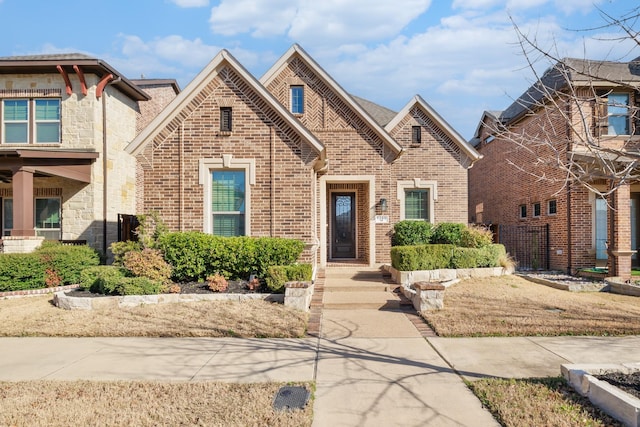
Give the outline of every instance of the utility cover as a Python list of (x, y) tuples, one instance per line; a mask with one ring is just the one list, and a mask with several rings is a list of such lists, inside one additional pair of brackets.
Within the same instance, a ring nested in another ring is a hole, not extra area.
[(273, 406), (275, 410), (284, 411), (286, 410), (301, 409), (306, 405), (310, 397), (310, 393), (306, 388), (299, 386), (284, 386), (279, 389), (274, 399)]

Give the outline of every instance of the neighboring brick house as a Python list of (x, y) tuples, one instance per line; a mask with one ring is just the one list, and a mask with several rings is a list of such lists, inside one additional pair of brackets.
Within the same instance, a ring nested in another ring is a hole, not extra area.
[(0, 58), (0, 223), (5, 253), (29, 251), (40, 244), (42, 239), (83, 240), (102, 252), (117, 238), (117, 213), (135, 213), (135, 177), (136, 159), (123, 149), (135, 137), (139, 102), (148, 102), (149, 96), (104, 61), (81, 54), (57, 54)]
[(393, 224), (402, 219), (426, 220), (435, 223), (447, 221), (467, 222), (467, 170), (481, 156), (418, 95), (398, 113), (349, 95), (299, 45), (293, 45), (259, 81), (225, 50), (221, 51), (171, 103), (127, 146), (127, 152), (137, 157), (144, 184), (143, 205), (144, 212), (157, 211), (171, 230), (194, 230), (223, 235), (277, 236), (301, 239), (307, 244), (302, 260), (325, 265), (329, 262), (344, 261), (370, 264), (388, 262)]
[[(632, 262), (637, 265), (637, 256), (632, 252), (637, 249), (640, 230), (640, 183), (627, 182), (607, 198), (614, 210), (607, 210), (607, 201), (574, 180), (566, 179), (568, 175), (553, 159), (568, 163), (570, 159), (585, 170), (598, 164), (594, 159), (595, 153), (602, 153), (598, 147), (635, 147), (639, 128), (636, 124), (636, 114), (639, 97), (636, 89), (640, 84), (637, 62), (624, 63), (565, 59), (551, 68), (530, 88), (504, 111), (485, 111), (471, 143), (484, 156), (469, 173), (469, 222), (506, 226), (523, 226), (548, 225), (548, 263), (550, 268), (575, 273), (580, 269), (606, 266), (608, 261), (611, 275), (629, 277)], [(608, 188), (611, 182), (601, 177), (584, 182), (601, 192)], [(533, 246), (540, 244), (542, 238), (530, 241)], [(519, 252), (523, 248), (511, 248), (512, 253)], [(513, 141), (524, 141), (522, 147)], [(539, 143), (545, 139), (551, 143)]]

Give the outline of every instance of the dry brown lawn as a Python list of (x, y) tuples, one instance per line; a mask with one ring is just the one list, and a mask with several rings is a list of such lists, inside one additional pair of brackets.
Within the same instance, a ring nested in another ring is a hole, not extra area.
[(473, 279), (463, 281), (450, 287), (445, 291), (444, 302), (444, 309), (426, 314), (425, 318), (439, 336), (492, 336), (619, 335), (640, 334), (640, 298), (600, 292), (568, 292), (530, 282), (520, 277), (511, 275), (497, 278)]
[[(310, 426), (312, 421), (312, 401), (303, 410), (273, 411), (272, 404), (277, 391), (283, 384), (272, 383), (266, 384), (180, 383), (147, 382), (45, 381), (25, 382), (0, 382), (0, 425), (7, 426), (164, 426), (192, 425), (197, 426)], [(312, 390), (310, 383), (297, 383), (308, 389)]]
[(0, 300), (0, 336), (17, 336), (130, 337), (262, 337), (291, 338), (305, 336), (308, 314), (278, 304), (261, 301), (234, 302), (230, 301), (214, 301), (157, 305), (146, 305), (130, 308), (115, 308), (86, 311), (78, 310), (68, 311), (52, 306), (52, 295)]
[(559, 378), (532, 379), (483, 379), (467, 384), (502, 425), (506, 427), (537, 426), (580, 427), (613, 426), (622, 426), (617, 421), (611, 418), (590, 404), (589, 400), (578, 395), (560, 376)]

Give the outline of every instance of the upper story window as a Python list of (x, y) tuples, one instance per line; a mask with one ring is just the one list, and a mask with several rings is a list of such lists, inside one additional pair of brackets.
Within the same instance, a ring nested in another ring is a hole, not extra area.
[(60, 117), (61, 99), (5, 99), (2, 103), (2, 143), (14, 144), (45, 143), (60, 143), (61, 125)]
[(232, 132), (232, 107), (220, 107), (220, 131), (227, 132)]
[(291, 100), (291, 112), (294, 114), (304, 114), (304, 86), (300, 85), (291, 86), (291, 94), (290, 92)]
[(610, 93), (607, 98), (608, 135), (630, 135), (629, 127), (630, 129), (629, 122), (629, 93)]
[(412, 126), (412, 144), (421, 144), (421, 126)]

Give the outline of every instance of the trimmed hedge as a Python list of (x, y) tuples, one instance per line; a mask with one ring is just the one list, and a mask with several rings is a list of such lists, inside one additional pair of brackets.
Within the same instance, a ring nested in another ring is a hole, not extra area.
[(100, 261), (98, 253), (88, 246), (70, 246), (48, 243), (41, 248), (31, 253), (21, 254), (0, 254), (0, 291), (9, 291), (46, 288), (48, 279), (52, 285), (64, 285), (80, 283), (80, 274), (85, 268), (98, 265)]
[(392, 245), (395, 246), (418, 245), (431, 243), (431, 239), (433, 232), (433, 226), (430, 222), (423, 221), (402, 220), (394, 225), (394, 232), (392, 240)]
[(507, 253), (504, 246), (499, 244), (494, 244), (480, 248), (463, 248), (447, 244), (435, 244), (431, 245), (399, 246), (391, 248), (392, 267), (400, 271), (430, 270), (454, 268), (469, 268), (492, 267), (499, 266), (499, 258)]
[(312, 264), (295, 264), (293, 265), (284, 265), (272, 266), (268, 268), (268, 272), (266, 278), (267, 287), (273, 292), (280, 293), (284, 292), (284, 286), (286, 282), (293, 281), (311, 281), (312, 277)]
[(290, 265), (296, 261), (304, 249), (304, 243), (294, 239), (259, 237), (223, 237), (197, 232), (175, 232), (162, 234), (158, 240), (158, 248), (163, 251), (165, 259), (173, 268), (173, 279), (180, 282), (187, 281), (203, 281), (207, 276), (217, 273), (221, 274), (230, 279), (246, 279), (253, 271), (260, 277), (266, 277), (268, 268), (274, 265)]

